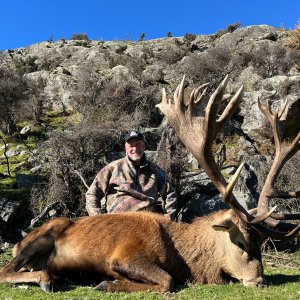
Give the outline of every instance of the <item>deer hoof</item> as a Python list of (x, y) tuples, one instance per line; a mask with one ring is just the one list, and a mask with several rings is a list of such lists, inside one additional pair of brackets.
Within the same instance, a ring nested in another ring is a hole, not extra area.
[(102, 281), (100, 284), (95, 287), (96, 290), (105, 291), (107, 290), (108, 285), (108, 281)]
[(53, 286), (51, 282), (41, 282), (40, 284), (40, 288), (44, 291), (48, 293), (51, 292), (53, 292)]

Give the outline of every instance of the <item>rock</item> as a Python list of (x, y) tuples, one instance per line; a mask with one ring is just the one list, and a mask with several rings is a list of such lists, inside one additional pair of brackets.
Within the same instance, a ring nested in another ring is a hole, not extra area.
[[(10, 149), (6, 152), (6, 155), (8, 158), (22, 154), (21, 153), (21, 152), (24, 153), (24, 152), (21, 151), (27, 151), (23, 148), (26, 148), (22, 145), (18, 145), (14, 148)], [(0, 157), (3, 158), (5, 157), (4, 154)]]
[(35, 174), (39, 173), (42, 169), (42, 165), (37, 165), (39, 166), (36, 166), (30, 169), (29, 171), (31, 174)]
[(4, 242), (1, 246), (1, 250), (4, 251), (12, 247), (12, 245), (10, 243), (6, 242)]
[(0, 219), (6, 223), (6, 224), (10, 222), (20, 205), (20, 202), (10, 201), (9, 199), (5, 198), (0, 198)]
[(30, 125), (23, 127), (21, 131), (20, 132), (21, 135), (27, 135), (31, 130), (31, 125)]

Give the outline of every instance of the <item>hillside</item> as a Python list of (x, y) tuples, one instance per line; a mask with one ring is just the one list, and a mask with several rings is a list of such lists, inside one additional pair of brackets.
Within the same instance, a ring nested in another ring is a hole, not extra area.
[[(83, 195), (86, 189), (82, 179), (89, 185), (101, 166), (122, 154), (124, 133), (131, 128), (141, 128), (145, 133), (150, 145), (148, 154), (167, 170), (180, 195), (180, 218), (186, 220), (214, 209), (224, 207), (217, 192), (173, 132), (167, 125), (161, 113), (155, 106), (161, 100), (161, 89), (165, 88), (170, 99), (185, 74), (188, 91), (202, 83), (211, 82), (207, 93), (212, 93), (225, 76), (229, 74), (228, 94), (233, 95), (240, 86), (244, 85), (244, 96), (235, 114), (216, 141), (215, 148), (217, 154), (226, 144), (226, 152), (220, 164), (227, 177), (232, 173), (232, 167), (245, 160), (250, 167), (242, 174), (243, 179), (236, 191), (243, 205), (249, 208), (255, 206), (263, 181), (274, 154), (272, 142), (273, 134), (269, 124), (257, 106), (257, 97), (270, 98), (274, 109), (287, 100), (290, 106), (285, 123), (287, 128), (283, 137), (287, 140), (294, 138), (300, 131), (300, 51), (287, 46), (290, 31), (261, 25), (241, 28), (229, 27), (212, 35), (199, 35), (187, 34), (183, 37), (134, 42), (130, 41), (93, 41), (84, 36), (77, 35), (76, 39), (38, 43), (29, 47), (9, 50), (0, 55), (0, 128), (2, 137), (0, 178), (1, 224), (3, 235), (9, 227), (27, 228), (35, 216), (64, 215), (71, 217), (85, 214)], [(297, 154), (283, 171), (277, 183), (287, 189), (299, 190), (298, 168), (300, 161)], [(299, 197), (298, 204), (292, 205), (292, 210), (299, 210)]]

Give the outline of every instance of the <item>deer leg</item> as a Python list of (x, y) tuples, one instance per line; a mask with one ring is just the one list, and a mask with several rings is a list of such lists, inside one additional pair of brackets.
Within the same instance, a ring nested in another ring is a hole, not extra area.
[(17, 255), (12, 261), (7, 264), (7, 265), (0, 269), (0, 283), (36, 283), (40, 284), (41, 289), (49, 293), (52, 289), (52, 279), (48, 272), (39, 270), (31, 272), (23, 271), (24, 269), (28, 269), (27, 266), (28, 258), (21, 255)]
[(52, 291), (52, 279), (48, 272), (44, 271), (28, 272), (6, 272), (5, 270), (1, 270), (0, 273), (0, 283), (38, 283), (40, 286), (43, 291), (48, 292)]
[[(171, 291), (174, 287), (173, 279), (169, 274), (158, 266), (158, 265), (146, 258), (139, 258), (138, 260), (136, 259), (130, 263), (123, 263), (120, 260), (111, 262), (111, 267), (112, 271), (119, 274), (118, 279), (113, 281), (102, 281), (95, 289), (108, 291), (113, 292), (126, 292), (143, 291), (147, 290), (151, 291), (164, 292)], [(123, 277), (125, 279), (120, 279)]]

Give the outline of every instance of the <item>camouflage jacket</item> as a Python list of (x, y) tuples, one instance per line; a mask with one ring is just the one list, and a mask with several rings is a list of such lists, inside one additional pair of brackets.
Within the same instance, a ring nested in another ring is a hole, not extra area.
[[(173, 220), (176, 212), (176, 205), (177, 199), (175, 191), (168, 181), (166, 173), (158, 166), (144, 157), (141, 165), (137, 170), (133, 165), (129, 159), (125, 157), (109, 164), (99, 171), (92, 184), (89, 188), (86, 194), (86, 208), (89, 215), (95, 215), (106, 211), (109, 213), (113, 212), (136, 211), (144, 210), (147, 211), (160, 211), (160, 207), (163, 213), (167, 214)], [(159, 204), (159, 195), (163, 199), (161, 207)]]

